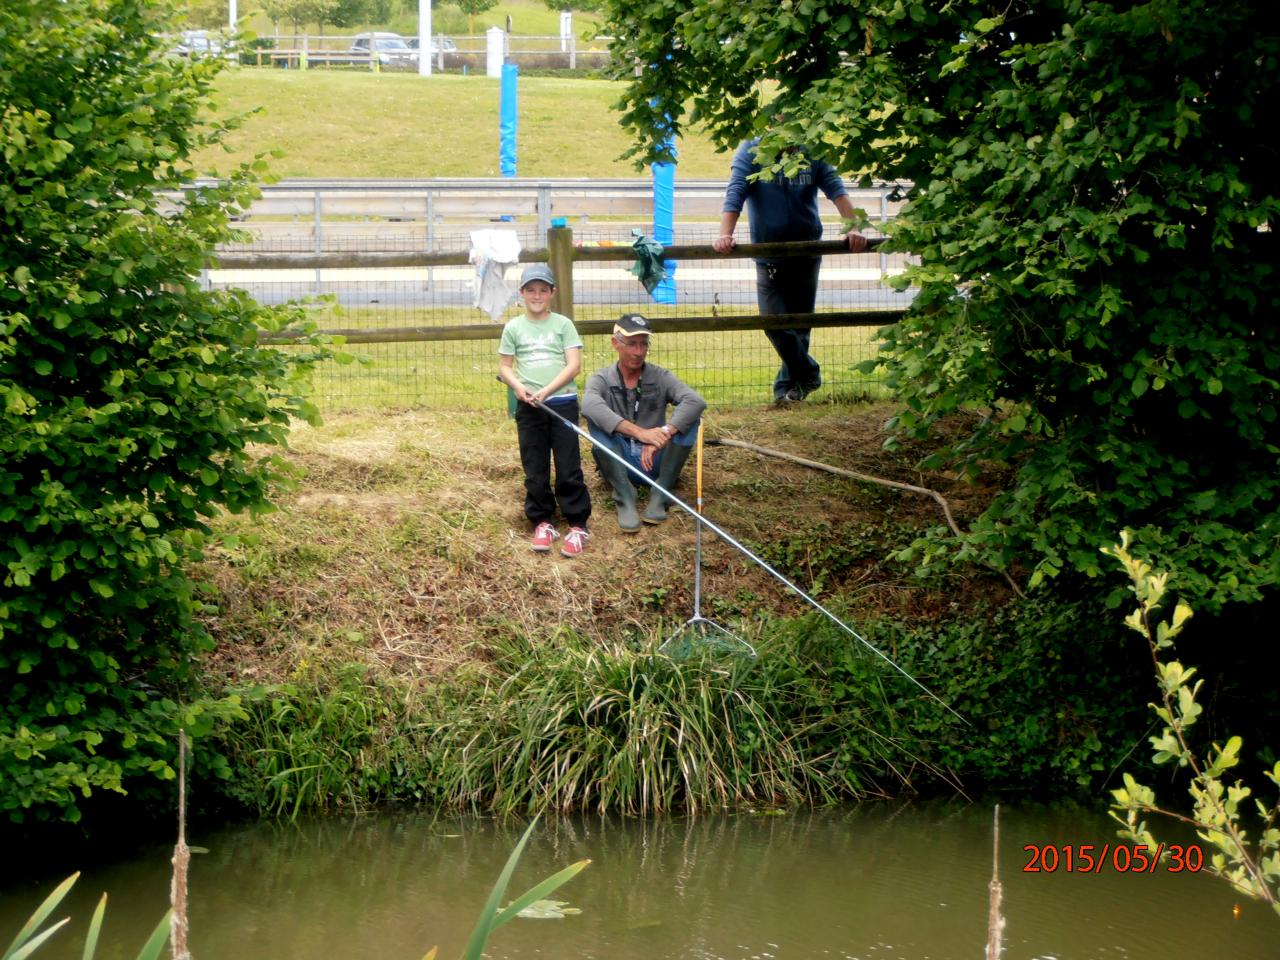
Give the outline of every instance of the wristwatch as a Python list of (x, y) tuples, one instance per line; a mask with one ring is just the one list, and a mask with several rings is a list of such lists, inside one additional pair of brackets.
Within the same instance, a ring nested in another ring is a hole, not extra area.
[(669, 436), (672, 432), (672, 427), (668, 424), (664, 424), (661, 428), (663, 432)]

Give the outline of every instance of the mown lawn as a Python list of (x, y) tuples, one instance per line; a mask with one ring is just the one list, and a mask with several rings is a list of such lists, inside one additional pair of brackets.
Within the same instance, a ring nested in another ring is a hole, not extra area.
[[(424, 178), (428, 177), (499, 177), (499, 80), (481, 76), (437, 75), (315, 69), (304, 71), (241, 67), (225, 71), (219, 82), (219, 114), (228, 116), (258, 110), (229, 140), (231, 153), (218, 149), (198, 158), (211, 172), (224, 171), (261, 153), (283, 152), (270, 165), (278, 177)], [(641, 174), (630, 162), (618, 159), (631, 145), (612, 106), (622, 94), (622, 84), (604, 80), (522, 77), (519, 82), (518, 169), (519, 177), (633, 177)], [(694, 178), (726, 178), (730, 159), (704, 138), (690, 137), (679, 142), (679, 176)]]

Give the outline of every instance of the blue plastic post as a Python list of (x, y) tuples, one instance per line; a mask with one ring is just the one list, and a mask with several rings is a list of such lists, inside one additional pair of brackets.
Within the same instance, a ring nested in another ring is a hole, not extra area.
[(517, 174), (517, 146), (516, 142), (518, 119), (518, 65), (507, 63), (502, 66), (500, 94), (500, 170), (503, 177), (514, 178)]
[[(674, 190), (676, 167), (674, 159), (676, 155), (674, 141), (668, 137), (666, 144), (673, 161), (651, 164), (653, 191), (653, 220), (652, 237), (665, 247), (672, 245), (674, 238)], [(673, 260), (666, 260), (664, 264), (664, 277), (650, 295), (656, 303), (677, 304), (677, 290), (675, 278), (677, 263)]]

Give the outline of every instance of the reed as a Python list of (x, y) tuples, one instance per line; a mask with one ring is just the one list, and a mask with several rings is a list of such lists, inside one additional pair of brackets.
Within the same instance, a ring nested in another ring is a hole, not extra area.
[[(70, 918), (64, 918), (43, 929), (40, 928), (57, 908), (80, 876), (79, 871), (60, 883), (37, 908), (1, 955), (0, 960), (25, 960), (68, 923)], [(136, 956), (136, 960), (158, 960), (168, 939), (170, 928), (170, 913), (166, 912)], [(91, 919), (82, 954), (83, 960), (94, 960), (105, 912), (107, 896), (103, 894)]]
[[(587, 867), (591, 860), (581, 860), (538, 882), (505, 906), (500, 905), (523, 850), (537, 824), (536, 816), (521, 837), (492, 888), (462, 955), (462, 960), (481, 960), (490, 937), (499, 928), (548, 896)], [(41, 929), (79, 878), (78, 871), (60, 883), (35, 910), (2, 954), (0, 960), (26, 960), (70, 921), (67, 917)], [(136, 956), (136, 960), (158, 960), (170, 936), (172, 910), (166, 913)], [(91, 919), (82, 953), (83, 960), (94, 960), (105, 912), (107, 897), (105, 893), (100, 900)], [(174, 956), (191, 957), (175, 940)], [(423, 960), (435, 960), (438, 951), (432, 947)]]

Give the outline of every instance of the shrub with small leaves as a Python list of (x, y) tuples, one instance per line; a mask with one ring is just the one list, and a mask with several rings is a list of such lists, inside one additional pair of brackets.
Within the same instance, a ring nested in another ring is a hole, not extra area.
[(166, 57), (167, 8), (150, 0), (7, 0), (0, 8), (0, 220), (0, 532), (0, 674), (6, 694), (0, 709), (0, 811), (9, 818), (78, 818), (84, 797), (173, 776), (168, 761), (178, 725), (198, 733), (237, 705), (184, 701), (187, 662), (208, 641), (195, 616), (202, 604), (183, 567), (201, 554), (211, 517), (221, 510), (266, 511), (273, 487), (288, 477), (275, 448), (284, 443), (291, 417), (314, 418), (300, 381), (323, 351), (313, 345), (291, 353), (257, 346), (258, 329), (284, 326), (291, 313), (264, 310), (242, 293), (205, 291), (198, 280), (212, 246), (231, 237), (230, 215), (253, 199), (258, 168), (241, 167), (225, 178), (196, 188), (191, 156), (221, 139), (233, 123), (209, 123), (209, 94), (223, 60)]

